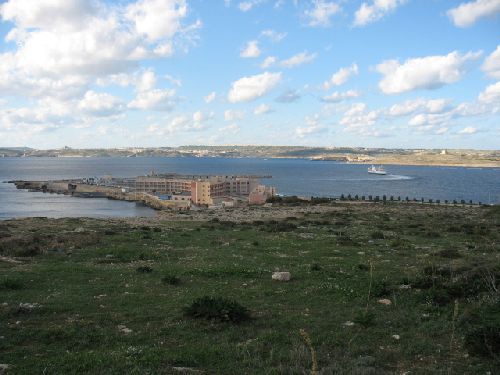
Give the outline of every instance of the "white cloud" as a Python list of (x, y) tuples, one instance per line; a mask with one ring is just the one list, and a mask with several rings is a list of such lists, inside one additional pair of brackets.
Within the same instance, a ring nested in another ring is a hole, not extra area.
[(500, 79), (500, 44), (485, 60), (482, 66), (482, 70), (491, 78)]
[(407, 0), (373, 0), (370, 6), (368, 3), (363, 3), (357, 11), (356, 10), (354, 24), (356, 26), (364, 26), (368, 24), (379, 20), (385, 16), (388, 13), (395, 10), (399, 6), (405, 3)]
[(386, 94), (396, 94), (421, 89), (435, 89), (459, 81), (466, 72), (468, 63), (480, 57), (481, 52), (474, 53), (470, 52), (464, 55), (456, 51), (443, 56), (429, 56), (420, 58), (408, 59), (402, 65), (396, 60), (389, 60), (377, 65), (377, 71), (385, 76), (379, 83), (380, 89)]
[(341, 10), (341, 7), (336, 3), (323, 0), (313, 0), (312, 7), (305, 11), (305, 15), (308, 20), (308, 25), (315, 27), (326, 27), (330, 25), (330, 18)]
[(276, 64), (278, 60), (277, 58), (273, 56), (268, 56), (270, 57), (266, 57), (260, 66), (263, 69), (267, 69)]
[(449, 121), (452, 117), (452, 113), (448, 112), (449, 113), (437, 114), (431, 114), (423, 113), (416, 115), (410, 119), (411, 120), (407, 123), (411, 126), (418, 127), (422, 127), (427, 126), (430, 128), (436, 125), (440, 125), (445, 123)]
[(461, 3), (458, 7), (450, 9), (447, 13), (456, 27), (468, 27), (473, 25), (478, 19), (490, 16), (500, 12), (500, 0), (475, 0), (477, 1), (472, 1)]
[(339, 122), (344, 126), (347, 131), (358, 133), (364, 135), (375, 134), (372, 129), (379, 117), (380, 112), (375, 110), (369, 111), (367, 109), (367, 105), (364, 103), (356, 103), (351, 105), (347, 111), (343, 115)]
[(263, 70), (273, 66), (278, 66), (284, 68), (288, 68), (288, 69), (297, 67), (301, 65), (310, 63), (314, 61), (317, 56), (316, 52), (310, 54), (306, 51), (304, 51), (284, 60), (278, 60), (275, 56), (270, 56), (265, 59), (260, 66)]
[(87, 91), (85, 94), (83, 99), (78, 102), (78, 107), (84, 114), (97, 117), (105, 117), (115, 115), (124, 111), (124, 106), (121, 100), (107, 93), (99, 93), (92, 91)]
[(164, 39), (171, 39), (181, 28), (181, 20), (187, 16), (187, 5), (185, 0), (140, 0), (127, 6), (126, 11), (126, 18), (132, 21), (138, 34), (146, 36), (149, 41), (153, 42)]
[(477, 128), (469, 126), (470, 127), (466, 127), (458, 132), (458, 134), (473, 134), (477, 132)]
[(173, 109), (175, 105), (177, 100), (176, 95), (176, 91), (173, 89), (152, 89), (154, 90), (144, 91), (138, 92), (136, 98), (129, 103), (127, 107), (131, 109), (152, 110), (165, 111), (169, 111)]
[(247, 43), (240, 53), (240, 57), (247, 58), (256, 58), (260, 56), (261, 52), (258, 46), (258, 41), (254, 40), (248, 42)]
[(412, 114), (416, 112), (434, 113), (440, 113), (448, 109), (449, 105), (449, 100), (445, 99), (439, 99), (429, 100), (418, 98), (419, 99), (410, 100), (391, 106), (387, 112), (387, 115), (394, 117), (398, 117), (407, 115)]
[(177, 133), (188, 132), (194, 132), (201, 131), (206, 129), (205, 121), (213, 118), (213, 112), (207, 116), (200, 111), (197, 111), (190, 116), (185, 114), (178, 115), (174, 117), (165, 125), (152, 124), (147, 128), (147, 132), (153, 134), (157, 136), (169, 136), (173, 135)]
[(231, 121), (240, 120), (244, 119), (244, 115), (245, 115), (244, 111), (234, 110), (226, 110), (224, 113), (224, 117), (225, 121)]
[(240, 127), (236, 124), (231, 124), (225, 127), (222, 127), (218, 129), (220, 132), (236, 134), (239, 133), (240, 129)]
[(261, 104), (254, 109), (254, 114), (257, 115), (267, 114), (272, 112), (272, 108), (269, 105), (265, 104)]
[(148, 91), (152, 90), (155, 87), (156, 83), (156, 78), (155, 73), (151, 70), (147, 70), (139, 77), (136, 83), (136, 87), (137, 91), (141, 92)]
[(483, 103), (488, 104), (492, 104), (496, 103), (500, 104), (500, 81), (496, 83), (488, 86), (487, 86), (485, 90), (479, 94), (478, 100)]
[(357, 64), (353, 63), (350, 67), (346, 67), (340, 68), (337, 72), (333, 74), (329, 80), (323, 83), (323, 88), (326, 90), (330, 89), (333, 86), (339, 86), (347, 82), (351, 76), (358, 74), (358, 68)]
[(239, 8), (242, 12), (246, 12), (250, 10), (257, 5), (258, 5), (264, 1), (262, 0), (248, 0), (250, 1), (246, 1), (240, 2), (238, 6)]
[(322, 97), (321, 100), (325, 102), (335, 103), (350, 99), (359, 97), (359, 92), (355, 90), (349, 90), (344, 92), (340, 92), (336, 91), (329, 95)]
[(287, 35), (287, 33), (286, 32), (282, 32), (280, 33), (276, 31), (271, 29), (266, 29), (268, 30), (263, 30), (260, 35), (269, 39), (273, 42), (277, 43), (284, 39)]
[(320, 123), (320, 119), (318, 113), (311, 117), (309, 116), (308, 115), (305, 119), (306, 126), (302, 127), (297, 127), (296, 130), (295, 128), (296, 134), (299, 138), (303, 138), (309, 135), (320, 132), (320, 131), (324, 130), (324, 125), (323, 127)]
[(174, 43), (182, 48), (181, 39), (193, 34), (194, 28), (182, 24), (187, 16), (187, 7), (184, 0), (138, 0), (127, 5), (121, 3), (110, 5), (102, 0), (52, 0), (48, 1), (28, 0), (23, 1), (9, 0), (0, 6), (0, 17), (5, 21), (10, 21), (15, 24), (5, 39), (16, 44), (14, 49), (0, 54), (0, 91), (22, 96), (57, 96), (62, 97), (79, 96), (86, 92), (91, 84), (99, 79), (101, 83), (107, 82), (107, 77), (122, 75), (136, 69), (140, 59), (162, 57), (171, 54)]
[(204, 101), (208, 104), (212, 102), (216, 99), (216, 93), (217, 92), (213, 91), (212, 92), (208, 94), (208, 95), (204, 97)]
[(274, 73), (265, 72), (261, 74), (251, 76), (243, 77), (233, 83), (228, 95), (228, 100), (232, 103), (245, 102), (252, 101), (263, 96), (276, 87), (281, 80), (282, 76), (280, 72)]

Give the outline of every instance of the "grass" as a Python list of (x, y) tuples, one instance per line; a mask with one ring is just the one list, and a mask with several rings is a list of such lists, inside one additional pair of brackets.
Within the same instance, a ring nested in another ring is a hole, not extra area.
[[(162, 374), (182, 373), (174, 369), (184, 367), (210, 374), (310, 374), (312, 367), (317, 374), (400, 374), (409, 370), (413, 374), (443, 373), (470, 374), (500, 373), (500, 362), (494, 352), (499, 346), (498, 291), (500, 276), (499, 211), (495, 208), (378, 204), (336, 204), (327, 212), (291, 215), (284, 221), (250, 223), (178, 221), (154, 221), (137, 224), (133, 220), (43, 219), (1, 221), (1, 230), (11, 235), (0, 238), (0, 253), (21, 263), (0, 262), (0, 356), (10, 366), (8, 374), (44, 373), (49, 374), (101, 373)], [(212, 299), (200, 311), (225, 312), (232, 302), (248, 311), (252, 319), (238, 324), (224, 318), (195, 319), (185, 315), (186, 307), (208, 296)], [(276, 270), (292, 272), (291, 282), (272, 282), (271, 273)], [(37, 239), (37, 251), (23, 251), (35, 248), (28, 239)], [(378, 302), (379, 298), (391, 299), (390, 306)], [(458, 316), (454, 315), (456, 300), (459, 304)], [(73, 232), (83, 226), (85, 232)], [(308, 340), (298, 332), (307, 332)]]

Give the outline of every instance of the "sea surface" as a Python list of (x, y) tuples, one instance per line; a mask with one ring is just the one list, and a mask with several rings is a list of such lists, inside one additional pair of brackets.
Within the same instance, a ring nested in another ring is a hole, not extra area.
[(279, 194), (306, 196), (372, 195), (417, 198), (448, 200), (461, 200), (500, 204), (500, 168), (480, 168), (385, 165), (387, 176), (367, 174), (368, 166), (328, 161), (313, 161), (305, 159), (212, 158), (168, 158), (162, 157), (140, 158), (109, 158), (0, 158), (0, 219), (35, 216), (58, 217), (120, 217), (155, 216), (155, 211), (144, 206), (129, 202), (108, 200), (104, 198), (75, 198), (69, 196), (17, 190), (13, 184), (2, 183), (11, 180), (40, 180), (88, 177), (110, 175), (117, 177), (132, 177), (152, 172), (161, 173), (240, 175), (271, 175), (272, 179), (261, 180), (264, 184), (276, 186)]

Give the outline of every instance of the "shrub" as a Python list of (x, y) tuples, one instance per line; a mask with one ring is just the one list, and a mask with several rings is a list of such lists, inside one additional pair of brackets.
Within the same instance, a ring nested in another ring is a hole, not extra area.
[(438, 253), (440, 257), (452, 259), (457, 259), (462, 257), (462, 255), (455, 249), (445, 249), (443, 250), (442, 250)]
[(385, 237), (382, 231), (375, 231), (371, 233), (370, 237), (373, 239), (384, 239)]
[(459, 322), (459, 326), (465, 334), (464, 341), (464, 345), (469, 354), (479, 356), (496, 358), (500, 350), (500, 304), (482, 306), (466, 313)]
[(378, 297), (385, 297), (390, 296), (392, 292), (392, 288), (391, 287), (386, 280), (382, 280), (382, 281), (375, 282), (372, 288), (372, 292), (373, 296)]
[(197, 318), (215, 321), (238, 323), (250, 319), (249, 310), (235, 301), (219, 297), (204, 296), (195, 300), (192, 304), (184, 308), (184, 315), (193, 318)]
[(137, 268), (136, 271), (142, 273), (151, 273), (153, 270), (153, 268), (149, 266), (141, 266)]
[(313, 271), (319, 271), (321, 270), (321, 266), (317, 263), (313, 263), (312, 265), (311, 263), (310, 270)]
[(21, 281), (21, 280), (9, 278), (5, 278), (0, 281), (0, 289), (17, 290), (21, 289), (23, 288), (23, 284)]
[(375, 325), (375, 315), (373, 312), (366, 310), (362, 310), (357, 312), (354, 318), (354, 322), (366, 328)]
[(170, 275), (166, 275), (160, 280), (165, 284), (173, 285), (175, 286), (180, 284), (181, 282), (180, 278), (176, 277), (178, 276)]

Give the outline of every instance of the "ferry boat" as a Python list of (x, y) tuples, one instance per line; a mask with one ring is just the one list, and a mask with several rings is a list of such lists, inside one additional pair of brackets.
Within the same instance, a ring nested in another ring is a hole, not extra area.
[(376, 167), (372, 165), (369, 169), (368, 167), (368, 173), (382, 175), (386, 175), (387, 173), (385, 169), (382, 166)]

